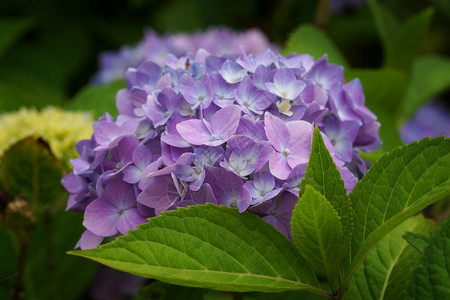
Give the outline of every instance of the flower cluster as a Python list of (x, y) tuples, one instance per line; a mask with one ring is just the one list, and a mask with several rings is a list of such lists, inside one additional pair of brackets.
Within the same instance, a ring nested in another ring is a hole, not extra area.
[(43, 138), (49, 143), (53, 153), (57, 158), (62, 160), (69, 167), (70, 164), (69, 159), (76, 155), (76, 151), (74, 145), (78, 140), (92, 136), (92, 118), (88, 113), (74, 112), (69, 112), (53, 107), (47, 107), (41, 111), (31, 108), (22, 108), (19, 112), (8, 113), (0, 115), (0, 155), (14, 143), (28, 136), (35, 135)]
[(357, 150), (371, 151), (379, 146), (379, 125), (374, 114), (364, 106), (364, 97), (360, 81), (343, 82), (343, 67), (328, 63), (326, 55), (315, 62), (312, 56), (291, 54), (285, 57), (268, 50), (255, 55), (241, 51), (240, 56), (214, 56), (201, 49), (194, 54), (182, 57), (168, 56), (163, 66), (148, 60), (126, 72), (127, 88), (119, 91), (116, 98), (119, 115), (116, 119), (106, 114), (93, 124), (94, 133), (91, 139), (80, 141), (76, 146), (81, 157), (72, 160), (73, 171), (62, 180), (70, 194), (67, 208), (84, 211), (84, 225), (87, 229), (77, 245), (83, 249), (95, 247), (106, 237), (124, 233), (163, 211), (208, 202), (237, 208), (240, 212), (249, 211), (259, 215), (286, 235), (290, 234), (290, 218), (309, 159), (314, 124), (320, 128), (326, 145), (341, 173), (348, 191), (352, 189), (357, 180), (353, 172), (365, 172)]
[(162, 66), (168, 55), (171, 56), (180, 57), (189, 52), (194, 53), (200, 48), (204, 49), (213, 54), (220, 55), (238, 53), (241, 45), (243, 45), (248, 53), (257, 53), (270, 47), (273, 49), (265, 35), (259, 29), (252, 29), (239, 33), (231, 31), (226, 28), (212, 28), (204, 32), (199, 32), (192, 34), (177, 34), (161, 36), (150, 30), (146, 33), (144, 38), (140, 43), (133, 47), (128, 46), (124, 47), (117, 52), (109, 52), (103, 53), (100, 57), (100, 70), (94, 77), (93, 81), (96, 83), (104, 83), (119, 79), (124, 78), (126, 71), (129, 67), (135, 67), (141, 62), (145, 60), (152, 60)]

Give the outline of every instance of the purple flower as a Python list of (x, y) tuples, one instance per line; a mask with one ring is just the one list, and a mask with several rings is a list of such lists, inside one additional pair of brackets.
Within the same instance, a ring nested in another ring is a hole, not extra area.
[(274, 78), (274, 82), (268, 82), (265, 84), (268, 90), (282, 99), (293, 100), (298, 97), (306, 85), (302, 80), (297, 80), (295, 76), (294, 72), (287, 68), (281, 68), (275, 73)]
[(90, 231), (89, 230), (85, 230), (82, 235), (81, 237), (75, 246), (75, 248), (79, 248), (82, 250), (86, 250), (95, 248), (103, 241), (104, 237), (96, 235)]
[(355, 140), (354, 145), (366, 151), (372, 151), (382, 145), (381, 144), (378, 133), (379, 129), (379, 123), (375, 122), (376, 117), (368, 108), (364, 106), (364, 102), (365, 102), (361, 84), (358, 79), (355, 79), (342, 86), (342, 89), (333, 89), (330, 94), (330, 107), (337, 117), (341, 122), (348, 121), (354, 121), (358, 123), (360, 127), (358, 134)]
[(274, 151), (267, 143), (257, 142), (245, 136), (236, 136), (231, 139), (228, 142), (226, 153), (226, 159), (220, 163), (221, 166), (233, 172), (242, 177), (248, 176), (252, 173), (257, 172), (265, 165)]
[(185, 187), (180, 187), (178, 182), (173, 176), (169, 175), (161, 175), (163, 176), (150, 177), (144, 190), (138, 195), (137, 201), (142, 204), (155, 210), (156, 215), (160, 215), (162, 211), (167, 210), (170, 208), (174, 207), (175, 204), (183, 199), (187, 191)]
[(260, 115), (263, 114), (264, 110), (277, 100), (272, 94), (271, 94), (262, 90), (257, 89), (252, 82), (249, 76), (246, 76), (239, 85), (235, 93), (235, 97), (242, 110), (249, 115), (253, 115), (253, 113)]
[(94, 171), (104, 159), (108, 151), (93, 151), (96, 146), (96, 142), (94, 138), (88, 140), (83, 140), (79, 141), (76, 145), (77, 153), (81, 156), (75, 159), (71, 159), (70, 161), (73, 167), (73, 171), (75, 175), (88, 175)]
[(343, 83), (344, 75), (344, 71), (343, 67), (333, 64), (328, 64), (328, 57), (325, 55), (317, 61), (316, 61), (309, 71), (305, 74), (305, 78), (312, 80), (316, 84), (318, 85), (326, 91), (331, 91), (333, 88), (338, 87)]
[(204, 119), (203, 120), (193, 119), (179, 123), (176, 127), (181, 136), (188, 142), (194, 145), (199, 145), (218, 146), (229, 140), (236, 131), (239, 123), (241, 112), (238, 106), (232, 105), (233, 106), (228, 106), (217, 111), (212, 118), (210, 123)]
[(428, 104), (426, 104), (419, 109), (412, 119), (409, 120), (401, 129), (401, 136), (405, 144), (406, 143), (410, 143), (428, 136), (431, 137), (435, 137), (441, 135), (450, 136), (450, 112), (444, 104), (443, 102), (436, 101)]
[(117, 162), (115, 166), (115, 170), (107, 176), (110, 177), (119, 174), (121, 171), (132, 163), (132, 156), (135, 149), (138, 145), (138, 139), (133, 135), (129, 135), (131, 136), (126, 136), (122, 138), (112, 152), (113, 160)]
[(226, 60), (223, 64), (219, 72), (222, 77), (227, 83), (232, 84), (240, 82), (244, 77), (247, 73), (247, 70), (246, 70), (242, 68), (235, 62), (231, 60)]
[(144, 145), (140, 144), (141, 145), (137, 145), (132, 154), (132, 159), (133, 165), (126, 166), (123, 170), (124, 175), (123, 180), (128, 183), (133, 184), (138, 183), (141, 179), (144, 171), (153, 161), (153, 155), (151, 151)]
[(217, 203), (230, 207), (235, 207), (239, 209), (239, 212), (244, 212), (250, 205), (251, 201), (251, 197), (249, 191), (243, 187), (243, 182), (238, 176), (231, 172), (221, 168), (213, 167), (208, 167), (208, 175), (206, 181), (211, 187), (214, 193)]
[(213, 98), (213, 94), (210, 80), (208, 75), (204, 76), (201, 82), (196, 82), (190, 77), (188, 75), (184, 75), (181, 79), (182, 85), (180, 91), (186, 101), (190, 104), (193, 110), (201, 105), (203, 109), (207, 108), (211, 103)]
[(189, 165), (183, 165), (178, 168), (174, 171), (174, 174), (184, 181), (190, 183), (189, 187), (193, 191), (198, 191), (201, 187), (205, 178), (205, 167), (210, 166), (214, 166), (217, 161), (223, 156), (223, 149), (219, 147), (209, 147), (205, 148), (198, 148), (194, 150), (194, 154), (192, 156), (192, 162), (193, 166)]
[(222, 108), (233, 104), (235, 100), (234, 98), (235, 92), (235, 85), (229, 84), (224, 80), (220, 74), (216, 73), (212, 73), (210, 76), (211, 85), (215, 94), (213, 100), (214, 104)]
[(274, 177), (268, 172), (262, 172), (254, 180), (250, 180), (245, 183), (244, 186), (250, 193), (253, 199), (251, 204), (255, 205), (276, 197), (282, 190), (280, 187), (276, 188), (275, 183)]
[(307, 163), (309, 158), (311, 147), (313, 127), (310, 123), (303, 121), (292, 121), (285, 124), (282, 120), (267, 112), (264, 114), (265, 134), (275, 150), (275, 154), (269, 159), (270, 172), (276, 177), (283, 180), (288, 178), (291, 171), (299, 164)]
[(337, 157), (342, 160), (349, 163), (352, 159), (353, 154), (352, 152), (353, 148), (353, 144), (359, 131), (359, 127), (356, 121), (348, 121), (338, 122), (335, 116), (331, 116), (325, 121), (324, 128), (324, 132), (329, 139), (334, 148)]
[(291, 230), (290, 221), (292, 216), (292, 212), (297, 202), (297, 197), (290, 193), (285, 193), (280, 196), (274, 198), (269, 201), (262, 202), (260, 205), (255, 206), (251, 208), (251, 211), (256, 214), (261, 216), (263, 220), (271, 224), (290, 239), (292, 238), (291, 234)]
[(247, 50), (246, 52), (245, 48), (241, 47), (241, 56), (237, 59), (237, 63), (238, 63), (244, 68), (250, 72), (255, 73), (256, 70), (258, 66), (267, 66), (271, 65), (274, 61), (276, 57), (275, 53), (269, 49), (266, 50), (255, 55), (252, 54), (248, 55)]
[(130, 135), (134, 135), (137, 129), (138, 125), (138, 120), (134, 119), (130, 119), (119, 125), (115, 123), (110, 120), (101, 120), (93, 124), (94, 136), (98, 145), (94, 150), (103, 150), (110, 149), (118, 144), (118, 143), (122, 137)]
[(160, 92), (157, 97), (157, 102), (150, 96), (148, 98), (147, 103), (142, 106), (143, 109), (146, 115), (153, 123), (155, 127), (163, 125), (171, 118), (173, 114), (177, 112), (180, 102), (179, 96), (170, 88), (166, 88)]
[(136, 199), (133, 186), (126, 183), (119, 177), (115, 177), (106, 188), (103, 196), (95, 200), (87, 206), (85, 213), (83, 224), (89, 231), (96, 235), (104, 237), (112, 236), (118, 233), (125, 234), (129, 230), (134, 229), (138, 225), (146, 222), (146, 219), (141, 216), (136, 206)]

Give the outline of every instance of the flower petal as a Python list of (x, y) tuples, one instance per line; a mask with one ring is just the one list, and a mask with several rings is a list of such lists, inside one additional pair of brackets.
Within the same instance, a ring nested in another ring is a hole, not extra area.
[(176, 125), (176, 128), (183, 139), (190, 143), (194, 145), (199, 145), (206, 144), (211, 141), (211, 134), (206, 126), (202, 120), (194, 119), (184, 121)]
[(280, 119), (274, 116), (271, 113), (267, 112), (264, 115), (265, 132), (268, 139), (272, 144), (272, 145), (278, 152), (282, 152), (288, 144), (289, 140), (289, 132), (287, 127), (285, 123)]
[(223, 140), (226, 141), (231, 138), (231, 137), (236, 131), (239, 124), (240, 117), (241, 115), (241, 111), (239, 107), (235, 105), (231, 105), (223, 108), (217, 111), (212, 118), (211, 123), (212, 133), (219, 137)]

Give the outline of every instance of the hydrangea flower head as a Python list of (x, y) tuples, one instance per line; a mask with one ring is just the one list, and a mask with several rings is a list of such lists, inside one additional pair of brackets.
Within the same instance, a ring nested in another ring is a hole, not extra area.
[(127, 74), (127, 88), (117, 93), (118, 117), (114, 118), (107, 114), (94, 123), (94, 134), (90, 140), (81, 141), (76, 145), (81, 157), (74, 162), (74, 171), (63, 179), (63, 184), (71, 194), (67, 208), (84, 211), (84, 224), (87, 230), (78, 244), (81, 248), (95, 247), (105, 237), (121, 234), (163, 211), (207, 202), (237, 208), (240, 212), (249, 211), (259, 215), (289, 237), (291, 216), (310, 154), (314, 126), (319, 126), (326, 145), (344, 180), (347, 190), (351, 191), (357, 180), (351, 169), (363, 174), (357, 150), (369, 151), (380, 145), (378, 133), (379, 124), (372, 112), (364, 106), (364, 97), (359, 79), (344, 83), (342, 67), (328, 63), (326, 55), (315, 62), (312, 56), (292, 54), (285, 57), (268, 50), (255, 55), (242, 51), (240, 55), (211, 55), (201, 48), (197, 53), (179, 57), (176, 62), (160, 65), (147, 61), (135, 68), (130, 68)]

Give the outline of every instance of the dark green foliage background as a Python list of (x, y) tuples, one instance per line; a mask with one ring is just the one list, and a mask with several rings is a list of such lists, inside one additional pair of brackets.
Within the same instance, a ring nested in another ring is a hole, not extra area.
[[(379, 23), (383, 16), (375, 20), (368, 4), (357, 7), (347, 7), (343, 11), (330, 13), (325, 27), (317, 28), (316, 13), (318, 1), (314, 0), (196, 0), (148, 0), (107, 1), (77, 0), (1, 0), (0, 5), (0, 113), (15, 111), (24, 106), (42, 108), (48, 105), (60, 106), (71, 110), (92, 110), (95, 118), (107, 111), (115, 115), (114, 96), (117, 90), (126, 85), (120, 80), (97, 88), (88, 84), (98, 68), (98, 56), (102, 51), (115, 50), (126, 44), (132, 45), (142, 39), (146, 28), (151, 28), (160, 34), (197, 31), (220, 25), (239, 30), (258, 27), (287, 54), (291, 51), (307, 52), (318, 57), (325, 47), (332, 61), (346, 66), (346, 80), (359, 77), (363, 83), (368, 107), (377, 114), (382, 124), (381, 133), (384, 143), (384, 149), (365, 157), (374, 161), (384, 152), (400, 144), (397, 128), (414, 113), (417, 108), (432, 97), (438, 97), (449, 103), (450, 5), (448, 0), (380, 0), (383, 9), (390, 11), (395, 17), (388, 21)], [(82, 231), (82, 215), (63, 211), (67, 195), (62, 193), (58, 174), (52, 173), (52, 182), (45, 186), (52, 198), (45, 199), (45, 208), (54, 207), (40, 215), (32, 235), (23, 276), (27, 299), (75, 299), (91, 297), (87, 290), (97, 265), (84, 259), (66, 255), (65, 251), (72, 249)], [(315, 299), (313, 295), (302, 292), (287, 292), (280, 294), (247, 293), (243, 295), (192, 289), (154, 282), (137, 294), (137, 299), (172, 299), (184, 295), (191, 300), (204, 296), (208, 299)], [(18, 273), (19, 242), (11, 232), (0, 226), (0, 299), (7, 299)], [(411, 17), (420, 15), (417, 23), (411, 24), (409, 33), (396, 35), (397, 24), (405, 24)], [(27, 196), (27, 189), (10, 188), (14, 195)], [(423, 33), (423, 41), (419, 36), (424, 26), (419, 24), (430, 22), (429, 29)], [(7, 188), (8, 182), (0, 179), (0, 190)], [(6, 177), (10, 174), (7, 165), (1, 176)], [(38, 144), (21, 150), (41, 149)], [(422, 274), (418, 272), (413, 279), (419, 280)], [(437, 212), (445, 210), (445, 201)], [(44, 152), (49, 161), (52, 154)]]

